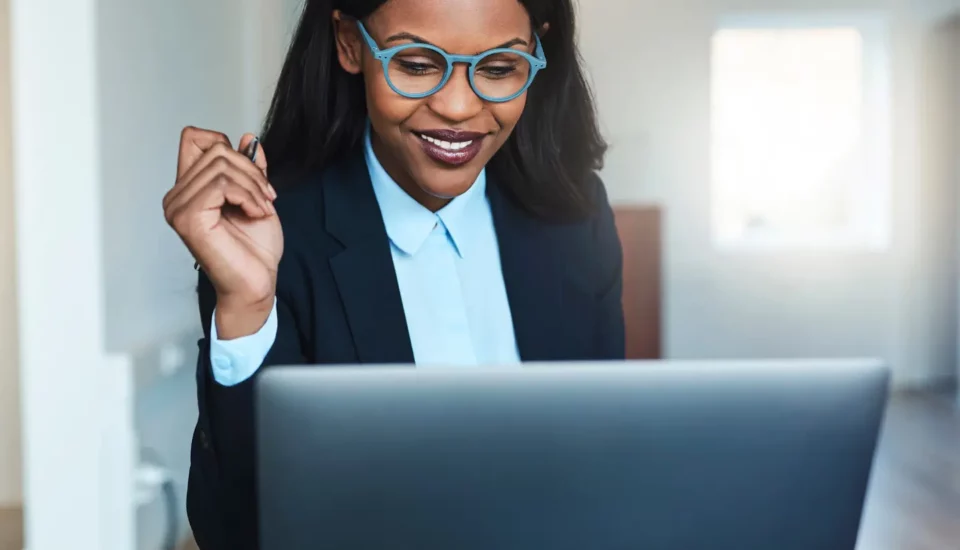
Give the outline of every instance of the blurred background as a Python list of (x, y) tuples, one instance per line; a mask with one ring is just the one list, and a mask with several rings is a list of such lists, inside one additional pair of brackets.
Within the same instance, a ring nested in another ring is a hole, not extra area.
[[(602, 174), (615, 207), (625, 254), (625, 305), (631, 357), (688, 359), (880, 357), (892, 367), (894, 387), (862, 527), (861, 549), (948, 550), (960, 548), (960, 416), (956, 391), (960, 342), (960, 222), (960, 0), (580, 0), (581, 46), (611, 149)], [(190, 438), (196, 417), (194, 370), (199, 329), (191, 258), (161, 217), (161, 199), (174, 180), (178, 133), (185, 124), (217, 129), (234, 138), (259, 128), (302, 0), (0, 0), (0, 550), (30, 550), (190, 548), (184, 505)]]

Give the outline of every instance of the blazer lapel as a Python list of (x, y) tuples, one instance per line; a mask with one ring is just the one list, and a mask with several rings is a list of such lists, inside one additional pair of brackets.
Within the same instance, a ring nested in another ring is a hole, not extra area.
[(395, 363), (414, 363), (414, 358), (387, 234), (362, 154), (355, 154), (332, 173), (324, 183), (324, 205), (327, 231), (344, 246), (344, 250), (330, 258), (330, 264), (344, 307), (360, 363), (376, 364)]
[(496, 182), (488, 180), (488, 193), (500, 250), (502, 270), (520, 355), (523, 362), (574, 359), (582, 352), (577, 342), (583, 339), (569, 319), (580, 314), (577, 302), (569, 291), (559, 247), (562, 243), (553, 234), (548, 227), (534, 219), (520, 209), (496, 186)]

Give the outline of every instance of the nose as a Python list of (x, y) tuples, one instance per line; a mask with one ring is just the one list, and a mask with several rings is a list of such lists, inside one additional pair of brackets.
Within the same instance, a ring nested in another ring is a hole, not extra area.
[(474, 91), (469, 83), (468, 66), (464, 64), (456, 64), (449, 80), (443, 88), (429, 98), (429, 107), (440, 116), (452, 122), (460, 122), (468, 120), (478, 114), (483, 108), (483, 101)]

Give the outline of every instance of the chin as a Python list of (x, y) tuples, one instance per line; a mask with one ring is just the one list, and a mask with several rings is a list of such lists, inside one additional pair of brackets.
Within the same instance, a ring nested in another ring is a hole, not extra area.
[(431, 196), (441, 199), (447, 200), (451, 200), (465, 193), (473, 185), (474, 179), (464, 184), (451, 184), (448, 182), (433, 182), (426, 184), (420, 186), (422, 190)]
[(423, 174), (423, 178), (419, 180), (421, 189), (430, 195), (438, 198), (447, 199), (452, 199), (463, 194), (470, 189), (475, 182), (479, 175), (479, 171), (466, 168), (461, 170), (431, 170)]

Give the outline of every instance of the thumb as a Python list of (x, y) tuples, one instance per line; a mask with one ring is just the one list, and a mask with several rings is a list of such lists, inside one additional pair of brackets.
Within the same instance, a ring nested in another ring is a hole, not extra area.
[(258, 137), (251, 133), (247, 133), (242, 136), (237, 150), (249, 158), (252, 156), (253, 161), (260, 170), (266, 175), (268, 166), (265, 152)]

